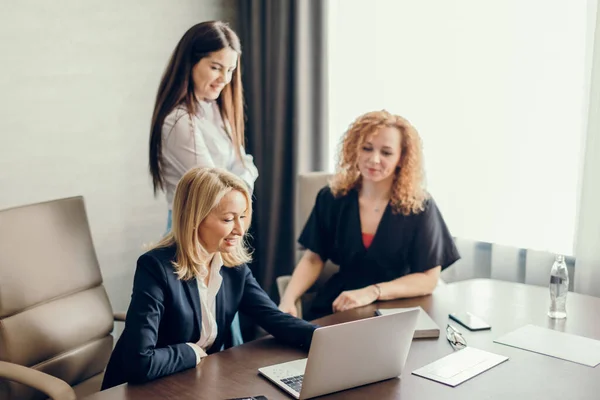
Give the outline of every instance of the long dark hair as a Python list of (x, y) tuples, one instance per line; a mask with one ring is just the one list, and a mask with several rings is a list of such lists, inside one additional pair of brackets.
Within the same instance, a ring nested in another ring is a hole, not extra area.
[(149, 153), (149, 168), (152, 179), (155, 196), (159, 190), (164, 190), (164, 182), (162, 174), (162, 128), (165, 119), (173, 109), (180, 105), (184, 106), (190, 115), (194, 115), (196, 111), (196, 100), (194, 92), (194, 84), (191, 76), (193, 67), (203, 58), (214, 52), (227, 48), (234, 50), (238, 55), (237, 66), (234, 72), (230, 83), (225, 86), (217, 100), (222, 117), (229, 122), (231, 129), (230, 133), (236, 154), (241, 158), (240, 147), (244, 145), (244, 131), (243, 92), (241, 78), (241, 47), (239, 38), (236, 34), (226, 23), (219, 21), (206, 21), (193, 26), (184, 34), (175, 48), (160, 82), (151, 123)]

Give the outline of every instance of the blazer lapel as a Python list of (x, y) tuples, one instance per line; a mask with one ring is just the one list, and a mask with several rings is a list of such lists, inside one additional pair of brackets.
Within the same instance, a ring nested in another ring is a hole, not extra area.
[(197, 332), (198, 334), (196, 341), (200, 340), (201, 331), (202, 327), (201, 320), (202, 319), (199, 292), (197, 280), (195, 278), (185, 281), (184, 282), (184, 287), (189, 300), (194, 312), (195, 320), (197, 329), (193, 332)]

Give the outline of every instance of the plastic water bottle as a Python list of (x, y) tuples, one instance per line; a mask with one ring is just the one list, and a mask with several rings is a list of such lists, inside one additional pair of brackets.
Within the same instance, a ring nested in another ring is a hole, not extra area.
[(567, 317), (566, 308), (566, 303), (569, 284), (569, 279), (567, 267), (563, 255), (557, 255), (551, 269), (549, 289), (551, 302), (549, 307), (548, 316), (552, 318), (562, 319)]

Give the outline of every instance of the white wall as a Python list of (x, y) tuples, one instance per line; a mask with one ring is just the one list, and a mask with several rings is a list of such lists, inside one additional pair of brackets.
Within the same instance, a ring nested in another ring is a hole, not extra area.
[(163, 196), (153, 197), (147, 166), (148, 133), (153, 103), (160, 77), (172, 50), (183, 33), (192, 25), (203, 20), (222, 19), (230, 21), (235, 15), (235, 0), (149, 0), (129, 1), (107, 0), (57, 0), (51, 1), (30, 0), (14, 2), (3, 1), (0, 16), (0, 209), (75, 195), (84, 195), (92, 232), (107, 291), (115, 310), (125, 310), (129, 301), (135, 261), (143, 251), (143, 245), (161, 238), (166, 223), (166, 203)]

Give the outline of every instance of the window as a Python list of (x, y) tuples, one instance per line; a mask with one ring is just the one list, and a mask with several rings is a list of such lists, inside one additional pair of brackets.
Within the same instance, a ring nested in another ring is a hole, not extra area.
[(368, 2), (357, 0), (330, 0), (329, 25), (330, 170), (333, 170), (340, 137), (354, 118), (367, 111), (385, 109), (408, 118), (422, 135), (424, 147), (428, 188), (436, 200), (454, 236), (527, 248), (573, 254), (584, 133), (596, 2), (576, 0), (452, 0), (380, 0)]

